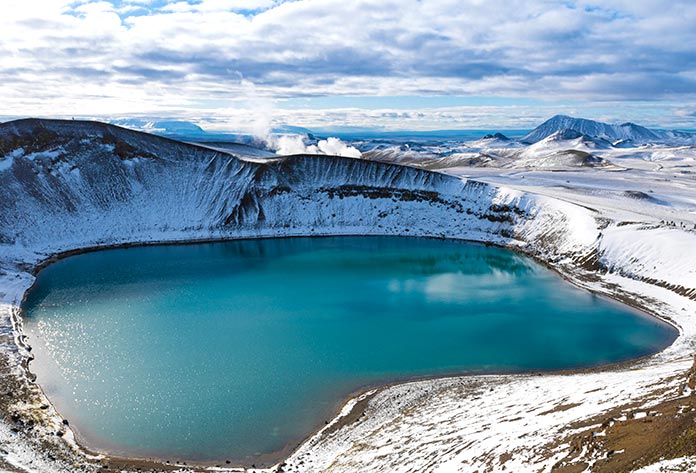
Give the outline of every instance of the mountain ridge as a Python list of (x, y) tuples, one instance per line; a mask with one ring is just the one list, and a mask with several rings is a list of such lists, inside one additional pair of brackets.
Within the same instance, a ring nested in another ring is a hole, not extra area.
[(650, 129), (631, 122), (625, 122), (621, 124), (610, 124), (593, 120), (568, 116), (559, 114), (552, 117), (541, 124), (520, 140), (522, 143), (534, 144), (562, 130), (572, 130), (580, 134), (595, 138), (601, 138), (612, 142), (625, 141), (629, 140), (639, 144), (666, 143), (675, 144), (696, 144), (696, 134), (671, 130), (664, 130)]

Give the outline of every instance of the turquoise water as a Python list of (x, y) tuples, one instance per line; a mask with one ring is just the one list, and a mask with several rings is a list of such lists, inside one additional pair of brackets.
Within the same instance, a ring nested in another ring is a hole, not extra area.
[(208, 244), (146, 247), (101, 251), (66, 258), (42, 270), (25, 304), (24, 327), (37, 358), (31, 366), (45, 392), (87, 445), (114, 453), (170, 459), (247, 461), (296, 443), (331, 418), (347, 395), (359, 388), (393, 380), (449, 373), (547, 370), (598, 365), (648, 354), (667, 346), (677, 334), (671, 327), (569, 285), (549, 270), (507, 250), (463, 242), (387, 237), (339, 237), (253, 240)]

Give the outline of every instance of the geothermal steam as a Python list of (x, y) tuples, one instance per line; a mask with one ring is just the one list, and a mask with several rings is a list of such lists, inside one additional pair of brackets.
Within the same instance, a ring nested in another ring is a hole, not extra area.
[(360, 151), (354, 147), (348, 145), (338, 138), (330, 137), (324, 140), (320, 140), (316, 145), (309, 145), (305, 143), (305, 136), (301, 135), (282, 135), (278, 136), (268, 136), (266, 140), (268, 147), (274, 150), (280, 155), (303, 154), (320, 154), (360, 158), (362, 156)]

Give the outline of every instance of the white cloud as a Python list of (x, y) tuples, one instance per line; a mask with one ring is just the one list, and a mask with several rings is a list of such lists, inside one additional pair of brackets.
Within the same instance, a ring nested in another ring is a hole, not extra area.
[(228, 11), (254, 11), (266, 9), (274, 6), (275, 0), (203, 0), (199, 3), (191, 4), (185, 1), (178, 1), (168, 5), (163, 8), (164, 11), (172, 11), (201, 12), (206, 13)]
[(666, 100), (696, 102), (696, 3), (687, 0), (670, 2), (617, 0), (565, 2), (546, 0), (488, 2), (469, 0), (355, 0), (301, 0), (283, 3), (271, 0), (204, 0), (197, 2), (172, 1), (163, 7), (151, 0), (116, 2), (80, 0), (4, 0), (0, 24), (0, 98), (5, 109), (19, 115), (74, 114), (84, 115), (170, 111), (209, 114), (223, 113), (247, 99), (249, 83), (254, 83), (254, 102), (308, 95), (470, 95), (528, 97), (547, 101)]

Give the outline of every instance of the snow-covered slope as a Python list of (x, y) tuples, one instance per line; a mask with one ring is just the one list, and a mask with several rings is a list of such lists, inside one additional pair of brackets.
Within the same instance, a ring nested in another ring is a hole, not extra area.
[[(245, 235), (320, 232), (369, 228), (373, 232), (424, 232), (429, 228), (437, 228), (436, 234), (470, 233), (489, 230), (491, 223), (472, 225), (486, 210), (496, 191), (489, 187), (411, 168), (347, 158), (302, 155), (264, 160), (243, 160), (227, 154), (107, 125), (83, 122), (23, 121), (0, 126), (0, 131), (6, 151), (0, 178), (0, 243), (4, 244), (3, 256), (18, 251), (39, 250), (42, 254), (87, 246), (166, 239), (217, 238)], [(456, 224), (443, 225), (452, 210), (459, 210), (463, 216)], [(476, 196), (474, 210), (463, 203), (462, 196)]]
[(521, 168), (539, 168), (594, 167), (607, 165), (607, 161), (593, 154), (597, 151), (611, 148), (611, 143), (601, 138), (594, 138), (571, 129), (562, 129), (539, 141), (523, 149), (514, 155), (516, 159), (510, 163), (510, 167)]
[[(22, 370), (32, 356), (21, 335), (18, 305), (34, 279), (33, 272), (45, 258), (67, 251), (122, 244), (291, 235), (364, 234), (434, 236), (490, 242), (518, 249), (552, 266), (579, 285), (620, 298), (632, 293), (633, 301), (672, 319), (680, 328), (681, 336), (669, 350), (624, 370), (578, 376), (505, 376), (427, 381), (385, 388), (367, 402), (366, 416), (316, 435), (286, 461), (295, 471), (469, 471), (500, 467), (502, 459), (514, 454), (509, 471), (535, 471), (552, 466), (560, 452), (549, 457), (539, 453), (545, 444), (562, 436), (569, 423), (578, 422), (675, 384), (669, 380), (687, 368), (696, 337), (696, 282), (693, 271), (696, 256), (684, 250), (696, 246), (696, 233), (676, 228), (665, 229), (640, 222), (618, 222), (613, 216), (566, 199), (398, 165), (330, 156), (297, 156), (244, 159), (221, 152), (95, 122), (27, 120), (0, 124), (0, 385), (15, 386), (0, 404), (10, 415), (0, 422), (0, 470), (6, 462), (21, 471), (75, 471), (75, 461), (86, 471), (98, 471), (102, 466), (82, 450), (71, 450), (71, 433)], [(14, 430), (31, 419), (31, 429)]]
[(593, 138), (570, 129), (563, 129), (538, 142), (528, 146), (523, 146), (516, 142), (490, 138), (468, 143), (466, 148), (437, 159), (417, 161), (414, 164), (427, 169), (446, 169), (454, 167), (484, 167), (526, 169), (537, 169), (558, 170), (582, 167), (601, 167), (609, 164), (606, 160), (596, 154), (597, 151), (606, 150), (612, 148), (612, 144), (602, 138)]
[(484, 136), (480, 139), (475, 141), (469, 142), (466, 144), (468, 148), (493, 149), (500, 148), (513, 147), (517, 145), (517, 143), (501, 133), (496, 133), (492, 134), (488, 134)]
[(576, 118), (564, 115), (556, 115), (540, 125), (527, 135), (521, 139), (522, 142), (535, 143), (563, 130), (569, 129), (591, 137), (602, 138), (613, 142), (623, 140), (630, 140), (638, 144), (655, 143), (685, 144), (696, 142), (696, 135), (688, 133), (673, 131), (652, 130), (630, 122), (617, 125), (609, 124), (581, 118)]
[(210, 141), (198, 142), (194, 141), (193, 144), (202, 147), (239, 157), (243, 159), (261, 159), (278, 157), (278, 154), (258, 146), (249, 146), (251, 145), (236, 142), (222, 141), (223, 142)]

